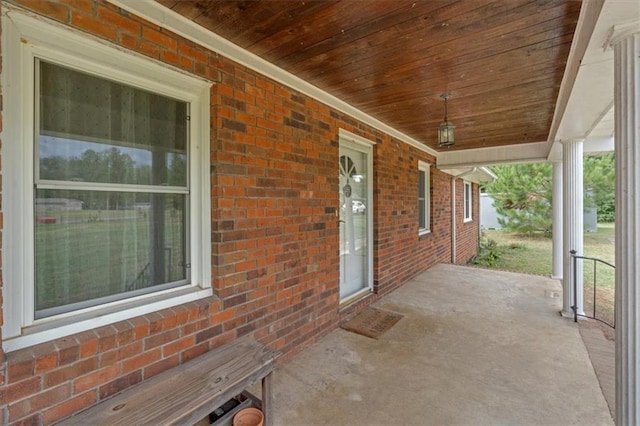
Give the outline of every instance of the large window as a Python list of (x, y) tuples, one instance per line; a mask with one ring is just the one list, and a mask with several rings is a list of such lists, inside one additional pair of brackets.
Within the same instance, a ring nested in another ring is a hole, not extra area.
[(418, 171), (418, 206), (419, 228), (419, 234), (425, 234), (430, 232), (430, 164), (420, 161), (419, 160)]
[(176, 72), (144, 59), (128, 55), (85, 37), (14, 13), (3, 20), (7, 50), (2, 86), (7, 88), (5, 102), (13, 107), (5, 110), (5, 128), (3, 132), (3, 204), (6, 208), (4, 239), (9, 249), (3, 251), (3, 275), (6, 291), (4, 339), (9, 350), (210, 295), (210, 255), (208, 181), (208, 107), (210, 83)]
[(467, 222), (472, 220), (472, 183), (465, 181), (463, 182), (464, 186), (464, 221)]
[(187, 176), (189, 163), (187, 122), (189, 104), (184, 102), (36, 59), (35, 64), (36, 79), (35, 102), (37, 109), (35, 132), (34, 202), (35, 216), (35, 310), (37, 318), (167, 287), (186, 284), (189, 266), (187, 208), (190, 195)]

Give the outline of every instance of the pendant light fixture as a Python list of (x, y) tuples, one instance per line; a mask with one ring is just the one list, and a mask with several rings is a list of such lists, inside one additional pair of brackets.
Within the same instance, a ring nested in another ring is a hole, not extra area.
[(439, 147), (448, 147), (454, 145), (455, 141), (454, 135), (454, 131), (455, 127), (452, 123), (448, 121), (447, 108), (447, 101), (450, 96), (449, 93), (444, 93), (439, 96), (444, 100), (445, 110), (444, 121), (439, 125), (438, 130), (438, 139)]

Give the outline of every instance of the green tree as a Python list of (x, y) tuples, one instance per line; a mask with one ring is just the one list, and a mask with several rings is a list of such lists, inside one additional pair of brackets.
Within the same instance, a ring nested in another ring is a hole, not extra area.
[[(545, 163), (498, 166), (492, 168), (498, 179), (485, 187), (485, 191), (492, 196), (497, 211), (500, 216), (498, 220), (502, 227), (508, 231), (527, 235), (540, 234), (550, 236), (552, 223), (551, 214), (552, 188), (551, 165)], [(615, 179), (614, 152), (602, 155), (584, 156), (584, 186), (586, 190), (585, 207), (597, 205), (598, 215), (598, 222), (611, 222), (615, 220), (615, 201), (614, 196)]]
[(69, 164), (68, 160), (60, 156), (52, 156), (50, 157), (45, 157), (40, 159), (39, 164), (39, 174), (42, 179), (57, 180), (63, 180), (67, 179), (67, 176)]
[(596, 206), (597, 210), (598, 222), (613, 222), (615, 219), (615, 179), (614, 152), (601, 155), (584, 156), (584, 185), (585, 189), (590, 190), (591, 194), (585, 198), (585, 206)]
[(168, 182), (170, 186), (185, 186), (187, 183), (187, 160), (185, 155), (175, 154), (171, 156), (171, 162), (170, 162)]
[(551, 213), (552, 186), (551, 167), (550, 163), (537, 163), (500, 166), (496, 166), (491, 169), (499, 178), (485, 187), (485, 191), (489, 193), (494, 200), (494, 204), (499, 215), (498, 221), (505, 230), (527, 235), (541, 234), (547, 236), (551, 235), (552, 222)]
[[(83, 151), (80, 156), (75, 156), (68, 159), (58, 156), (47, 157), (40, 160), (40, 173), (43, 178), (52, 180), (109, 183), (137, 184), (136, 177), (136, 164), (129, 155), (120, 151), (115, 147), (102, 151), (97, 151), (90, 149)], [(88, 191), (79, 189), (75, 191), (71, 190), (66, 192), (66, 197), (81, 200), (87, 209), (105, 209), (109, 210), (129, 208), (133, 205), (135, 194), (127, 192), (105, 191)], [(143, 173), (149, 176), (149, 167), (145, 166)], [(57, 198), (56, 192), (43, 192)]]

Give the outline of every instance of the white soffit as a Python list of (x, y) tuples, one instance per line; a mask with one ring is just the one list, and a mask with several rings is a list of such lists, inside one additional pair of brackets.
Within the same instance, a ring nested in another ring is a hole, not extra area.
[(548, 150), (548, 142), (537, 142), (525, 144), (483, 148), (445, 152), (441, 152), (437, 159), (437, 167), (440, 169), (455, 169), (473, 166), (479, 166), (528, 162), (539, 162), (546, 161)]
[(594, 126), (593, 128), (589, 133), (589, 137), (613, 137), (614, 131), (614, 109), (612, 104), (610, 108)]
[(498, 177), (492, 171), (485, 167), (472, 167), (470, 168), (451, 168), (439, 169), (442, 171), (450, 175), (454, 178), (458, 178), (463, 179), (467, 181), (479, 184), (495, 181)]
[(605, 136), (603, 137), (590, 137), (585, 139), (583, 149), (584, 153), (587, 154), (603, 153), (610, 152), (614, 150), (614, 140), (613, 136)]
[[(589, 137), (583, 140), (583, 152), (585, 155), (596, 154), (601, 154), (614, 151), (614, 136), (592, 136), (594, 137)], [(553, 145), (548, 157), (548, 161), (555, 162), (562, 161), (563, 154), (562, 153), (562, 143), (558, 142)]]
[[(636, 0), (606, 0), (603, 5), (594, 28), (593, 33), (579, 67), (576, 80), (570, 95), (568, 103), (554, 138), (554, 144), (548, 156), (549, 160), (558, 160), (562, 158), (560, 140), (585, 139), (585, 152), (602, 152), (603, 146), (601, 137), (610, 137), (613, 133), (613, 101), (614, 93), (613, 89), (614, 73), (613, 52), (611, 48), (605, 49), (610, 32), (613, 27), (640, 19), (640, 3)], [(584, 7), (594, 0), (586, 0)], [(593, 138), (592, 143), (588, 141)]]
[(558, 139), (558, 133), (561, 126), (566, 125), (565, 117), (570, 108), (569, 102), (574, 95), (579, 77), (581, 66), (592, 41), (596, 25), (600, 17), (603, 5), (605, 0), (584, 0), (582, 4), (577, 24), (575, 30), (566, 66), (564, 72), (549, 134), (548, 142), (552, 143)]
[(171, 31), (204, 47), (249, 68), (278, 82), (292, 88), (352, 117), (433, 156), (439, 156), (438, 152), (413, 138), (378, 120), (330, 94), (234, 44), (168, 8), (152, 0), (107, 0), (112, 4)]

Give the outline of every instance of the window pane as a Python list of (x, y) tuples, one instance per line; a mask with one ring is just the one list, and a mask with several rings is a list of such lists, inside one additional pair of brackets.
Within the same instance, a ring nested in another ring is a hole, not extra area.
[(40, 179), (108, 183), (183, 186), (187, 186), (187, 103), (72, 70), (64, 67), (39, 61), (39, 136), (37, 143)]
[(419, 173), (418, 197), (424, 200), (425, 194), (425, 172), (421, 170), (420, 169)]
[(471, 187), (470, 185), (465, 183), (464, 190), (465, 188), (464, 196), (465, 194), (465, 206), (464, 204), (465, 212), (465, 218), (470, 218), (471, 214), (470, 210), (471, 206)]
[(36, 317), (42, 317), (156, 290), (186, 283), (187, 278), (186, 212), (187, 195), (181, 194), (146, 194), (118, 192), (55, 190), (37, 190), (35, 205), (35, 241)]
[(427, 228), (426, 227), (425, 203), (424, 200), (420, 200), (419, 205), (419, 228), (423, 229)]

